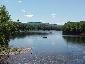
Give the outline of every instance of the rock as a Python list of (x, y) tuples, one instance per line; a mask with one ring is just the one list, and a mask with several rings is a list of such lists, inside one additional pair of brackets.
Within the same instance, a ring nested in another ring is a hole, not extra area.
[(2, 50), (2, 54), (1, 52), (0, 55), (15, 55), (25, 53), (31, 50), (31, 48), (12, 48), (8, 49), (11, 50), (9, 52), (3, 51)]

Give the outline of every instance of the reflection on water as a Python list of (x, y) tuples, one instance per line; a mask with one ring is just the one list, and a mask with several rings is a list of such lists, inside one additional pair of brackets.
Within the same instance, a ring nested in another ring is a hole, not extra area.
[(66, 42), (70, 43), (68, 42), (75, 44), (75, 43), (78, 44), (85, 44), (85, 37), (83, 36), (63, 36), (63, 37), (66, 41)]
[[(9, 42), (12, 38), (12, 40), (16, 38), (20, 39), (21, 37), (22, 39), (26, 37), (26, 36), (35, 35), (41, 35), (45, 34), (44, 35), (49, 33), (43, 32), (28, 32), (30, 33), (26, 32), (20, 32), (22, 33), (17, 33), (11, 36), (7, 35), (2, 34), (4, 35), (0, 35), (0, 64), (9, 64), (8, 60), (11, 56), (9, 55), (9, 51), (10, 45), (9, 47)], [(5, 56), (5, 51), (7, 54)], [(2, 55), (2, 53), (3, 53), (3, 54)], [(11, 59), (12, 59), (12, 58), (11, 57)]]
[(48, 32), (44, 31), (46, 32), (42, 31), (30, 31), (28, 32), (20, 32), (13, 35), (12, 35), (10, 39), (13, 39), (18, 38), (18, 39), (22, 38), (22, 39), (26, 37), (26, 36), (37, 35), (47, 35), (51, 32)]
[[(11, 37), (9, 42), (9, 46), (10, 46), (18, 48), (30, 48), (28, 47), (32, 48), (32, 51), (30, 52), (28, 52), (24, 54), (17, 55), (11, 56), (7, 56), (8, 60), (7, 62), (9, 62), (11, 64), (26, 64), (24, 63), (31, 64), (83, 64), (85, 60), (85, 37), (81, 36), (62, 36), (62, 32), (60, 31), (52, 31), (52, 33), (51, 34), (41, 33), (33, 34), (29, 33), (31, 34), (25, 33), (26, 34), (22, 33), (19, 33)], [(48, 38), (43, 38), (43, 37), (47, 37)], [(5, 55), (4, 57), (6, 57)]]

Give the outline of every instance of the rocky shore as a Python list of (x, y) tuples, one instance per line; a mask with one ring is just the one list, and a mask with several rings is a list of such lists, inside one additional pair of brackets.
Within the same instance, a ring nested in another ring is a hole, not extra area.
[(15, 55), (25, 53), (31, 50), (31, 48), (9, 48), (7, 49), (8, 48), (4, 49), (4, 50), (0, 52), (0, 55)]

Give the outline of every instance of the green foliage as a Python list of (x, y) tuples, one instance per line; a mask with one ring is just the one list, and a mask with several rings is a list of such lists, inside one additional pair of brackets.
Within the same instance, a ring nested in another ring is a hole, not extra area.
[(72, 33), (76, 34), (74, 33), (78, 34), (83, 33), (85, 32), (85, 21), (82, 21), (78, 22), (68, 22), (64, 24), (63, 28), (63, 32), (71, 33), (72, 35)]
[(10, 16), (8, 11), (7, 11), (5, 6), (3, 5), (1, 5), (0, 8), (0, 23), (7, 22), (10, 20)]

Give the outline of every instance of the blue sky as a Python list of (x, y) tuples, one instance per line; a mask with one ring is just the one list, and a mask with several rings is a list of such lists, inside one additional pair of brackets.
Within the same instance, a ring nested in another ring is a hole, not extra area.
[(76, 21), (85, 20), (85, 0), (0, 0), (0, 4), (2, 4), (6, 6), (7, 8), (7, 9), (11, 15), (11, 18), (14, 20), (20, 19), (21, 22), (44, 22), (49, 23), (47, 22), (52, 23), (63, 24), (68, 21)]

